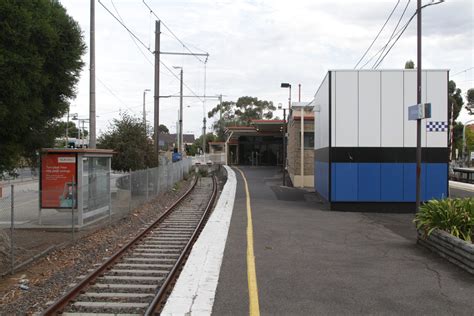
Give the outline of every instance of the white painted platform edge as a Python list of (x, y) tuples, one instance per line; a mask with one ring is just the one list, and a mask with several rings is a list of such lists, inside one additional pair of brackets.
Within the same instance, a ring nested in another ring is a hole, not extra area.
[(229, 166), (224, 166), (227, 171), (227, 181), (214, 210), (199, 238), (194, 245), (189, 257), (171, 294), (166, 303), (161, 315), (181, 315), (185, 314), (206, 315), (210, 315), (212, 310), (226, 242), (234, 204), (237, 182), (235, 173)]

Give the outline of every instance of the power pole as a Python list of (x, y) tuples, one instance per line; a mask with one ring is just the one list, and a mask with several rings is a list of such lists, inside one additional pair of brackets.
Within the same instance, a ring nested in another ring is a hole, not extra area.
[(95, 83), (95, 0), (91, 0), (90, 5), (90, 95), (89, 132), (89, 148), (96, 148), (96, 106)]
[[(421, 5), (421, 0), (417, 0), (417, 104), (421, 106), (422, 100), (422, 87), (421, 89), (422, 75), (421, 71), (422, 65), (422, 44), (422, 32), (421, 28), (422, 24)], [(416, 160), (416, 212), (418, 212), (420, 205), (421, 171), (421, 119), (417, 119), (417, 137)]]
[(160, 60), (160, 21), (155, 21), (155, 50), (154, 52), (155, 56), (154, 89), (154, 137), (155, 151), (158, 157), (159, 155), (159, 84), (160, 76), (159, 78)]
[(180, 75), (180, 99), (179, 118), (179, 136), (178, 149), (181, 154), (184, 150), (183, 149), (183, 69), (181, 66)]

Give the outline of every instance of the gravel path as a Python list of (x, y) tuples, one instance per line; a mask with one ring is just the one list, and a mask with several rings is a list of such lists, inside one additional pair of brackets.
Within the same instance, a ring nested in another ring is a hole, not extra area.
[[(88, 273), (92, 265), (103, 262), (104, 258), (116, 251), (137, 234), (138, 230), (144, 227), (159, 216), (169, 205), (186, 191), (192, 183), (192, 177), (179, 183), (176, 190), (172, 190), (158, 196), (149, 202), (134, 210), (129, 216), (101, 229), (83, 236), (74, 243), (70, 242), (12, 276), (6, 276), (0, 280), (0, 315), (15, 314), (31, 314), (44, 310), (47, 302), (55, 300), (68, 289), (69, 285), (76, 282), (78, 277)], [(19, 287), (26, 286), (26, 290)]]

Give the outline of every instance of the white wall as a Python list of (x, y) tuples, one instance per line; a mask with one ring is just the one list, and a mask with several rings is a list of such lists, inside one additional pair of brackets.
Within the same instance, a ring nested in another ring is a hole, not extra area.
[(337, 71), (335, 74), (335, 110), (332, 114), (335, 119), (335, 126), (336, 128), (334, 137), (335, 141), (335, 146), (340, 147), (358, 147), (358, 131), (359, 127), (358, 120), (358, 72), (352, 71)]
[[(416, 147), (416, 121), (408, 121), (408, 106), (416, 104), (416, 70), (386, 70), (378, 71), (366, 70), (356, 71), (344, 70), (342, 71), (332, 71), (331, 108), (331, 146), (336, 147)], [(426, 121), (447, 121), (447, 70), (428, 70), (422, 72), (422, 102), (432, 102), (432, 119), (422, 120), (422, 146), (435, 147), (447, 147), (447, 132), (426, 132)], [(325, 134), (328, 129), (329, 117), (327, 101), (328, 81), (327, 75), (317, 92), (313, 102), (320, 105), (320, 113), (316, 113), (315, 148), (327, 147), (329, 136)]]
[(380, 120), (381, 111), (380, 106), (380, 100), (381, 96), (380, 89), (380, 72), (359, 72), (359, 116), (358, 114), (359, 137), (358, 141), (360, 147), (381, 147), (381, 123), (377, 124)]
[(381, 74), (381, 147), (403, 147), (403, 129), (404, 123), (403, 114), (404, 110), (403, 103), (403, 72), (399, 71), (383, 71)]
[(329, 75), (327, 74), (316, 93), (314, 98), (310, 105), (314, 107), (315, 113), (315, 126), (314, 130), (315, 134), (315, 149), (329, 147), (329, 82)]

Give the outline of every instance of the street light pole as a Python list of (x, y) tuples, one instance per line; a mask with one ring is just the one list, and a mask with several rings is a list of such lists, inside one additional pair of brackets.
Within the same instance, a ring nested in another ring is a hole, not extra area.
[(180, 105), (178, 115), (179, 113), (178, 121), (179, 125), (178, 140), (178, 145), (177, 147), (179, 152), (183, 153), (183, 132), (182, 134), (183, 126), (183, 67), (179, 66), (173, 66), (173, 68), (178, 69), (180, 69)]
[[(287, 154), (286, 137), (287, 131), (286, 112), (284, 108), (284, 124), (283, 133), (284, 131), (283, 140), (283, 185), (286, 185), (286, 176), (285, 178), (287, 167), (287, 160), (286, 158)], [(281, 83), (281, 88), (289, 88), (288, 108), (289, 114), (290, 116), (291, 114), (291, 84), (287, 83)]]

